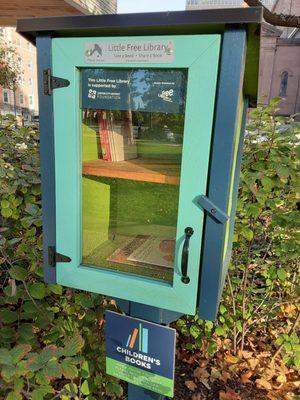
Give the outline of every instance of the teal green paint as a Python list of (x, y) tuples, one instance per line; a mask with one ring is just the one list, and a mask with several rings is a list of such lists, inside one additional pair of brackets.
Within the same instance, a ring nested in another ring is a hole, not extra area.
[(125, 381), (140, 387), (142, 387), (151, 391), (157, 393), (170, 397), (174, 397), (174, 380), (154, 374), (150, 372), (140, 369), (112, 359), (107, 357), (106, 360), (106, 373), (117, 378)]
[[(58, 283), (68, 286), (180, 312), (195, 314), (199, 274), (200, 246), (202, 235), (203, 213), (193, 202), (196, 196), (206, 193), (207, 176), (219, 55), (221, 35), (192, 35), (190, 36), (167, 36), (175, 41), (175, 55), (173, 64), (147, 64), (147, 67), (174, 68), (188, 68), (189, 77), (188, 82), (186, 111), (179, 202), (180, 206), (177, 223), (175, 271), (173, 285), (160, 281), (81, 265), (81, 153), (79, 99), (79, 74), (77, 68), (91, 66), (84, 63), (84, 45), (86, 41), (100, 40), (115, 41), (129, 40), (127, 38), (71, 38), (53, 39), (52, 51), (53, 57), (53, 74), (70, 80), (70, 87), (54, 90), (54, 120), (56, 161), (57, 251), (71, 257), (72, 261), (68, 266), (58, 263), (57, 268)], [(186, 226), (192, 226), (195, 232), (190, 242), (189, 274), (191, 278), (190, 285), (185, 285), (181, 282), (180, 261), (183, 242), (183, 233)], [(125, 67), (141, 67), (141, 64), (126, 64)], [(148, 37), (138, 37), (137, 40), (146, 40)], [(114, 67), (113, 63), (105, 65)], [(154, 40), (161, 37), (150, 37)], [(119, 63), (118, 68), (122, 67)]]

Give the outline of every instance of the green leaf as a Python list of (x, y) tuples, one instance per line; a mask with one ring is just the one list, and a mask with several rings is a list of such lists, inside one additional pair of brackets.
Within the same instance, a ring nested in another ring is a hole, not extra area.
[(1, 348), (0, 351), (0, 364), (9, 365), (13, 365), (13, 359), (11, 354), (9, 350), (5, 348)]
[(12, 278), (20, 281), (24, 281), (27, 275), (28, 275), (28, 271), (24, 268), (19, 266), (14, 266), (10, 268), (8, 272)]
[(277, 274), (278, 278), (282, 281), (285, 281), (287, 277), (287, 274), (285, 269), (284, 268), (280, 268), (277, 270)]
[(80, 293), (75, 295), (75, 302), (79, 304), (83, 307), (85, 308), (89, 308), (93, 307), (93, 302), (90, 296), (91, 295), (89, 295), (85, 293)]
[(76, 355), (80, 352), (84, 345), (84, 341), (82, 337), (79, 335), (77, 335), (72, 338), (69, 341), (65, 346), (63, 350), (63, 354), (67, 357), (71, 357)]
[(31, 285), (30, 284), (29, 291), (30, 293), (33, 298), (38, 299), (42, 299), (45, 297), (46, 293), (45, 285), (42, 283), (35, 283)]
[(265, 175), (262, 179), (262, 184), (265, 190), (270, 191), (271, 191), (274, 186), (274, 183), (272, 179), (266, 176)]
[(222, 314), (226, 313), (227, 309), (222, 303), (220, 306), (219, 312), (220, 310), (221, 315)]
[(238, 332), (240, 332), (241, 333), (243, 329), (241, 321), (237, 321), (236, 324), (236, 325)]
[(201, 333), (200, 327), (198, 325), (194, 324), (190, 327), (190, 332), (191, 336), (195, 339), (197, 339)]
[(212, 330), (214, 326), (213, 322), (209, 321), (206, 321), (205, 323), (205, 327), (207, 331), (211, 331)]
[(224, 336), (224, 337), (226, 336), (226, 332), (224, 328), (221, 326), (217, 326), (215, 330), (215, 331), (218, 337), (219, 336)]
[(214, 354), (217, 350), (217, 345), (214, 341), (210, 341), (208, 346), (207, 351), (210, 356), (214, 355)]
[(62, 295), (62, 286), (55, 284), (48, 284), (47, 287), (49, 290), (51, 292), (57, 295)]
[(9, 201), (5, 200), (2, 200), (1, 203), (1, 208), (4, 209), (9, 208), (10, 204)]
[(1, 208), (1, 213), (4, 218), (8, 218), (12, 216), (13, 212), (12, 209), (8, 208), (3, 208), (2, 210)]
[(253, 239), (254, 235), (253, 231), (250, 229), (249, 228), (243, 227), (240, 232), (243, 237), (248, 241), (251, 241)]
[[(23, 398), (21, 394), (17, 392), (13, 391), (14, 392), (9, 392), (6, 398), (6, 400), (22, 400)], [(36, 398), (35, 400), (37, 400)]]
[(84, 378), (89, 378), (90, 376), (90, 367), (88, 361), (84, 361), (81, 367), (81, 376)]
[(16, 311), (12, 311), (8, 309), (2, 309), (0, 313), (0, 318), (3, 323), (8, 324), (15, 322), (18, 318), (18, 315)]
[(14, 377), (16, 369), (15, 366), (11, 365), (6, 365), (2, 368), (1, 373), (1, 375), (4, 381), (9, 382), (7, 383), (11, 382), (13, 377)]
[(92, 393), (92, 391), (90, 387), (89, 381), (87, 380), (85, 380), (82, 384), (80, 388), (81, 393), (84, 395), (88, 395)]
[(31, 351), (31, 346), (28, 344), (22, 344), (15, 346), (10, 352), (11, 355), (14, 363), (17, 363), (22, 360), (25, 356), (27, 354)]
[(37, 216), (39, 214), (40, 208), (35, 204), (30, 203), (26, 205), (25, 211), (32, 216)]
[(41, 387), (33, 390), (31, 400), (40, 400), (44, 399), (44, 398), (47, 394), (54, 393), (54, 390), (49, 386), (44, 386), (46, 387)]
[(54, 358), (56, 359), (57, 357), (57, 347), (53, 345), (43, 348), (43, 349), (39, 355), (39, 361), (44, 364)]
[(30, 371), (27, 360), (23, 360), (19, 362), (18, 363), (16, 366), (16, 376), (20, 377), (23, 376), (25, 377)]
[(49, 384), (50, 380), (44, 373), (41, 369), (40, 371), (38, 371), (35, 375), (35, 377), (36, 383), (40, 385), (44, 385), (44, 386)]
[(123, 389), (121, 385), (119, 383), (109, 382), (106, 386), (106, 394), (108, 394), (110, 396), (115, 396), (119, 397), (123, 395)]
[(78, 370), (72, 359), (73, 358), (67, 358), (63, 360), (61, 364), (62, 372), (66, 379), (72, 379), (78, 376)]
[(21, 324), (18, 331), (19, 337), (25, 340), (29, 340), (28, 341), (33, 337), (34, 337), (33, 328), (32, 324), (28, 323), (25, 323)]
[(279, 166), (277, 169), (277, 173), (280, 178), (284, 179), (288, 178), (290, 174), (290, 170), (287, 167), (283, 166)]
[(52, 378), (61, 378), (62, 372), (61, 366), (60, 365), (57, 360), (51, 360), (45, 365), (43, 371), (47, 377)]
[[(78, 392), (78, 388), (76, 384), (74, 383), (70, 383), (68, 384), (67, 384), (63, 387), (71, 394), (76, 395)], [(69, 397), (68, 398), (69, 400)]]

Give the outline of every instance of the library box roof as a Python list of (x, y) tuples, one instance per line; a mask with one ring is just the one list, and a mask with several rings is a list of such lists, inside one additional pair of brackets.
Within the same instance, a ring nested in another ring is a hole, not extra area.
[(244, 86), (244, 90), (250, 101), (250, 105), (255, 106), (257, 101), (258, 73), (259, 66), (260, 26), (263, 20), (262, 7), (250, 7), (248, 8), (241, 8), (187, 11), (105, 15), (74, 16), (62, 17), (49, 17), (21, 19), (17, 21), (17, 31), (28, 40), (35, 44), (37, 35), (48, 34), (52, 37), (127, 36), (150, 35), (183, 35), (207, 33), (221, 33), (230, 25), (247, 26), (247, 55)]

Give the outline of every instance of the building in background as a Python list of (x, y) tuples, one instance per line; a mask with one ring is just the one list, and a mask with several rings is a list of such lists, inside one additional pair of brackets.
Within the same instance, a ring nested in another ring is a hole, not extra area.
[(0, 109), (2, 114), (12, 113), (13, 114), (22, 115), (25, 119), (30, 120), (33, 116), (38, 115), (37, 78), (36, 51), (34, 46), (23, 38), (11, 27), (0, 27), (0, 46), (2, 41), (6, 45), (14, 49), (16, 54), (16, 61), (18, 62), (21, 73), (19, 77), (15, 91), (0, 86)]
[[(200, 9), (221, 8), (245, 7), (248, 7), (246, 3), (242, 0), (187, 0), (186, 3), (186, 10)], [(276, 0), (262, 0), (262, 3), (269, 8), (271, 8)]]
[[(280, 114), (284, 115), (292, 115), (300, 112), (300, 29), (293, 28), (277, 27), (267, 24), (263, 25), (260, 61), (260, 77), (259, 94), (262, 102), (267, 103), (272, 97), (282, 97)], [(300, 0), (276, 0), (272, 9), (277, 14), (284, 13), (282, 14), (300, 15)]]
[[(260, 101), (266, 104), (274, 97), (282, 97), (280, 114), (285, 115), (291, 115), (300, 112), (300, 29), (278, 27), (265, 23), (263, 23), (262, 29), (259, 81), (259, 97)], [(202, 9), (232, 7), (247, 7), (246, 3), (242, 0), (187, 0), (186, 4), (186, 8), (190, 10), (195, 9)], [(264, 5), (277, 14), (300, 15), (300, 0), (263, 0)]]
[(15, 91), (0, 86), (0, 114), (10, 114), (23, 115), (24, 119), (31, 120), (38, 115), (38, 98), (36, 52), (35, 47), (16, 32), (14, 27), (18, 18), (44, 16), (78, 15), (87, 14), (94, 14), (117, 13), (117, 0), (46, 0), (42, 2), (18, 0), (10, 2), (8, 8), (7, 3), (0, 4), (0, 44), (12, 47), (15, 51), (17, 61), (20, 67), (21, 73), (19, 77)]

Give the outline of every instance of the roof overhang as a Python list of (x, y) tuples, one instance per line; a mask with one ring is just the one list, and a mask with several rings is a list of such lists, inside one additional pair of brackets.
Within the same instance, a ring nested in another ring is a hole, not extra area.
[(1, 2), (0, 7), (0, 26), (16, 26), (17, 19), (22, 18), (61, 16), (74, 16), (91, 14), (92, 11), (88, 1), (85, 5), (81, 0), (45, 0), (42, 2), (31, 0), (26, 1), (22, 0), (15, 0), (10, 2)]

